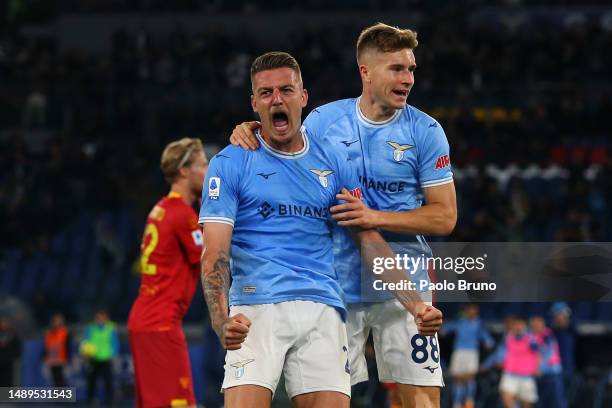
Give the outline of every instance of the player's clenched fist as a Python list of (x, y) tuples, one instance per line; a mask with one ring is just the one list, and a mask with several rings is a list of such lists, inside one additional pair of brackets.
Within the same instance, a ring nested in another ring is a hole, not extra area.
[(435, 307), (424, 303), (419, 303), (414, 310), (414, 314), (419, 334), (427, 336), (436, 334), (440, 330), (443, 320), (443, 315), (441, 311)]
[(228, 350), (236, 350), (240, 349), (242, 344), (246, 338), (248, 334), (251, 322), (246, 316), (241, 313), (230, 317), (229, 317), (222, 322), (221, 326), (217, 332), (223, 347)]

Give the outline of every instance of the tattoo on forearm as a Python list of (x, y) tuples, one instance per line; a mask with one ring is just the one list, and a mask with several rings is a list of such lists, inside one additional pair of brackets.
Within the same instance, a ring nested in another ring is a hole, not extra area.
[(228, 317), (228, 296), (230, 281), (230, 266), (228, 253), (220, 251), (214, 262), (206, 261), (203, 262), (201, 277), (206, 303), (209, 310), (210, 318), (214, 328), (216, 329), (215, 324)]

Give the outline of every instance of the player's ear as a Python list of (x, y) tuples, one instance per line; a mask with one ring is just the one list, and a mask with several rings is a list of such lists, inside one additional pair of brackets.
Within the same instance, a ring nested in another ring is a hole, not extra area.
[(303, 89), (302, 94), (302, 107), (305, 107), (307, 105), (308, 99), (308, 93), (306, 89)]
[(188, 175), (188, 168), (184, 166), (178, 169), (179, 173), (182, 176), (180, 177), (186, 178)]
[(359, 70), (360, 76), (363, 82), (367, 82), (370, 83), (371, 81), (370, 76), (370, 72), (368, 66), (364, 64), (360, 64), (359, 66)]
[(257, 108), (256, 99), (254, 95), (251, 95), (251, 102), (252, 108), (254, 112), (257, 112)]

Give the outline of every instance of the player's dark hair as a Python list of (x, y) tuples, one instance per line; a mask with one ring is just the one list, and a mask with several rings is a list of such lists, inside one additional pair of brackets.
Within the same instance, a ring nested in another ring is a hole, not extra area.
[(257, 57), (253, 62), (250, 71), (251, 81), (253, 84), (253, 79), (256, 74), (263, 71), (286, 67), (295, 71), (300, 79), (301, 83), (301, 72), (299, 64), (293, 56), (285, 52), (274, 51), (272, 52), (268, 52)]
[(402, 29), (382, 23), (378, 23), (368, 27), (362, 31), (357, 41), (356, 50), (358, 64), (360, 57), (366, 50), (371, 49), (380, 52), (395, 52), (404, 49), (413, 49), (418, 46), (417, 33), (409, 29)]

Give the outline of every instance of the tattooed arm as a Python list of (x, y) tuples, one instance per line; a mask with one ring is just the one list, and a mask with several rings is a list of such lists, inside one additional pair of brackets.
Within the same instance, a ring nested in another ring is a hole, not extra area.
[(230, 350), (240, 349), (248, 333), (250, 324), (249, 318), (241, 314), (229, 317), (228, 297), (230, 282), (229, 249), (233, 230), (231, 225), (220, 223), (205, 223), (203, 229), (206, 244), (201, 257), (201, 277), (205, 298), (208, 308), (213, 329), (218, 336), (224, 348)]

